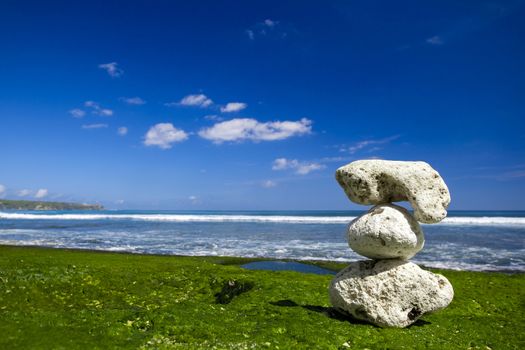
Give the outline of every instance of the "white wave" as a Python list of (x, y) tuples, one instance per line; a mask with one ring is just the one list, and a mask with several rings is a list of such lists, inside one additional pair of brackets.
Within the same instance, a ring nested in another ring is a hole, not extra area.
[(475, 225), (494, 226), (503, 225), (501, 226), (510, 225), (514, 226), (516, 225), (521, 226), (525, 226), (525, 217), (447, 217), (439, 224), (456, 225)]
[[(0, 219), (20, 220), (128, 220), (158, 222), (237, 222), (270, 223), (311, 224), (347, 224), (355, 218), (355, 216), (313, 216), (257, 215), (199, 215), (193, 214), (189, 215), (185, 214), (44, 214), (22, 213), (14, 213), (0, 212)], [(447, 217), (439, 225), (478, 226), (525, 226), (525, 217)]]
[(441, 269), (455, 270), (462, 271), (473, 271), (498, 272), (496, 271), (505, 272), (525, 272), (525, 266), (519, 265), (499, 265), (487, 263), (485, 264), (476, 264), (458, 261), (446, 261), (424, 260), (420, 260), (416, 259), (412, 261), (423, 266), (432, 268)]
[(303, 223), (326, 224), (345, 224), (356, 218), (349, 216), (340, 217), (314, 216), (278, 216), (250, 215), (196, 215), (174, 214), (39, 214), (17, 213), (10, 213), (0, 212), (0, 219), (46, 220), (130, 220), (143, 221), (166, 222), (250, 222), (273, 223)]

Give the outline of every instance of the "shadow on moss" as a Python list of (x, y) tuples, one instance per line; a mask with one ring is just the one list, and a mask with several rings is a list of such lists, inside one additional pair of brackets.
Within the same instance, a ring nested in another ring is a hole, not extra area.
[(229, 304), (235, 297), (252, 289), (255, 285), (251, 282), (231, 280), (227, 280), (229, 281), (225, 282), (220, 292), (215, 293), (216, 303), (221, 304)]
[[(348, 322), (354, 324), (362, 324), (371, 325), (377, 328), (381, 328), (362, 320), (360, 320), (355, 318), (350, 315), (343, 313), (332, 307), (327, 307), (315, 305), (300, 305), (291, 300), (285, 299), (287, 300), (281, 300), (274, 302), (270, 302), (271, 305), (283, 307), (301, 307), (307, 310), (317, 312), (322, 314), (329, 318), (337, 320), (343, 322)], [(413, 324), (408, 327), (421, 326), (432, 323), (419, 319)]]

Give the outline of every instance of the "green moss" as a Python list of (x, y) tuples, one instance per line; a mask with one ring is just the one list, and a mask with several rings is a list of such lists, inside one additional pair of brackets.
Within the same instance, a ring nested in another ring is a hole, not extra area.
[[(281, 349), (412, 349), (416, 348), (451, 349), (525, 349), (524, 335), (525, 276), (521, 274), (482, 273), (449, 271), (437, 271), (449, 278), (455, 289), (455, 299), (448, 308), (438, 313), (425, 316), (413, 326), (405, 329), (383, 329), (367, 324), (341, 318), (329, 308), (327, 289), (331, 276), (281, 272), (243, 270), (235, 265), (245, 263), (250, 259), (155, 256), (0, 246), (0, 348), (10, 349), (63, 348), (111, 348), (258, 349), (262, 348)], [(219, 304), (217, 297), (222, 292), (228, 295), (229, 304)], [(322, 264), (326, 267), (340, 268), (341, 265)], [(229, 284), (234, 291), (223, 288)]]

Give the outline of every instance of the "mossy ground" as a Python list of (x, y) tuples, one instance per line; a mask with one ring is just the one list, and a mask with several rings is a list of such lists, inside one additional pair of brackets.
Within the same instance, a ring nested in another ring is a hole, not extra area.
[[(525, 275), (447, 271), (439, 271), (451, 281), (455, 290), (455, 298), (449, 308), (425, 317), (407, 329), (384, 329), (339, 317), (331, 311), (326, 290), (332, 276), (289, 272), (249, 271), (236, 266), (248, 259), (157, 256), (0, 246), (0, 349), (144, 348), (221, 349), (347, 349), (412, 349), (416, 348), (451, 349), (524, 349)], [(217, 303), (219, 294), (229, 282), (233, 289), (238, 288), (228, 304)], [(343, 265), (331, 264), (332, 269)]]

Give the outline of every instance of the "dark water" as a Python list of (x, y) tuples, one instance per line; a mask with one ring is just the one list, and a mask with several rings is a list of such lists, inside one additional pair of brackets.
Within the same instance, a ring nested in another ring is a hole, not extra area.
[[(346, 242), (345, 234), (347, 223), (363, 212), (316, 211), (212, 212), (134, 211), (70, 212), (5, 212), (0, 212), (0, 244), (79, 248), (144, 253), (191, 255), (207, 255), (350, 261), (363, 259), (350, 250)], [(412, 261), (432, 267), (482, 271), (499, 270), (525, 272), (525, 212), (451, 212), (443, 222), (433, 225), (422, 225), (426, 240), (425, 247)]]
[(336, 275), (336, 272), (329, 270), (313, 265), (296, 262), (280, 261), (255, 261), (240, 266), (243, 268), (254, 270), (259, 270), (282, 271), (295, 271), (305, 273)]

